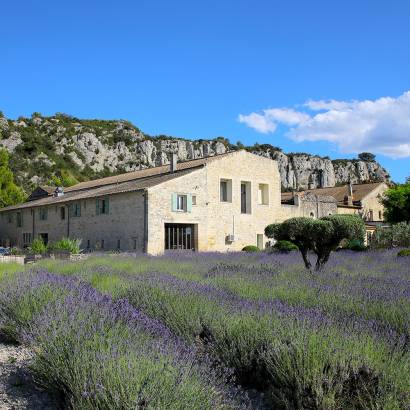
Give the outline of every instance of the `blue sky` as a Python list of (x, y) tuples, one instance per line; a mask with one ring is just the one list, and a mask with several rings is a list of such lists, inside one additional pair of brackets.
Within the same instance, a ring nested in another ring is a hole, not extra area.
[(328, 155), (333, 158), (355, 157), (357, 152), (371, 147), (382, 164), (387, 167), (396, 181), (403, 181), (410, 173), (410, 94), (405, 94), (410, 88), (410, 2), (404, 1), (253, 1), (111, 1), (93, 0), (68, 2), (17, 0), (2, 3), (0, 63), (0, 109), (11, 118), (38, 111), (45, 115), (62, 112), (85, 118), (121, 118), (130, 120), (147, 133), (196, 138), (226, 137), (233, 141), (268, 143), (282, 147), (285, 152), (299, 151)]

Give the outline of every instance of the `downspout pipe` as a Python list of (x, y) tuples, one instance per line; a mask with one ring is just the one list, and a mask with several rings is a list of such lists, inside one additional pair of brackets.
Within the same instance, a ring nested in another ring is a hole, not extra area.
[(147, 253), (148, 249), (148, 191), (149, 190), (145, 189), (143, 194), (144, 198), (144, 234), (143, 241), (144, 245), (143, 249), (144, 253)]

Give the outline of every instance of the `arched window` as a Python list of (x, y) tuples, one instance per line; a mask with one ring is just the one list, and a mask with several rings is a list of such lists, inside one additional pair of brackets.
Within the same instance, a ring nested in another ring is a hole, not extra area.
[(314, 212), (310, 212), (310, 217), (315, 218), (315, 216)]

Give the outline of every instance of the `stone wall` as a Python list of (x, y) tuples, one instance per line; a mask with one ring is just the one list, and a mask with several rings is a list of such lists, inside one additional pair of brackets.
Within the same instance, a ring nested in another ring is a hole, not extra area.
[[(16, 211), (11, 211), (12, 223), (8, 223), (8, 212), (0, 212), (0, 240), (7, 241), (13, 246), (23, 247), (23, 233), (32, 233), (32, 239), (43, 233), (47, 233), (49, 242), (53, 242), (68, 236), (73, 239), (82, 239), (82, 249), (86, 248), (89, 240), (90, 249), (100, 248), (104, 240), (104, 249), (117, 249), (120, 239), (120, 250), (131, 250), (135, 248), (141, 252), (144, 248), (144, 201), (143, 192), (138, 192), (117, 194), (109, 196), (109, 214), (96, 215), (96, 198), (81, 200), (81, 217), (68, 217), (68, 210), (66, 204), (47, 206), (47, 220), (40, 220), (40, 208), (22, 209), (22, 227), (16, 227)], [(61, 220), (60, 207), (66, 207), (65, 220)]]

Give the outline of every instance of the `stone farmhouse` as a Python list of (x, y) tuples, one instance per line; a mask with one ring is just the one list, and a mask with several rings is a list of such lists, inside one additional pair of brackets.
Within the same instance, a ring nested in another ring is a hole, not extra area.
[[(23, 204), (0, 209), (0, 244), (24, 247), (29, 246), (34, 238), (40, 237), (47, 243), (66, 237), (82, 239), (82, 247), (86, 250), (107, 250), (140, 251), (156, 254), (175, 249), (189, 249), (201, 251), (227, 251), (240, 250), (247, 245), (256, 245), (262, 249), (269, 239), (264, 236), (264, 229), (269, 223), (280, 222), (293, 216), (305, 216), (318, 217), (343, 211), (356, 213), (373, 211), (372, 217), (381, 215), (372, 198), (378, 189), (371, 190), (365, 195), (361, 186), (353, 186), (353, 196), (344, 203), (336, 193), (327, 188), (294, 194), (280, 192), (280, 177), (276, 161), (240, 150), (219, 155), (178, 163), (174, 154), (170, 164), (77, 184), (67, 188), (38, 187)], [(339, 189), (346, 191), (346, 186)]]

